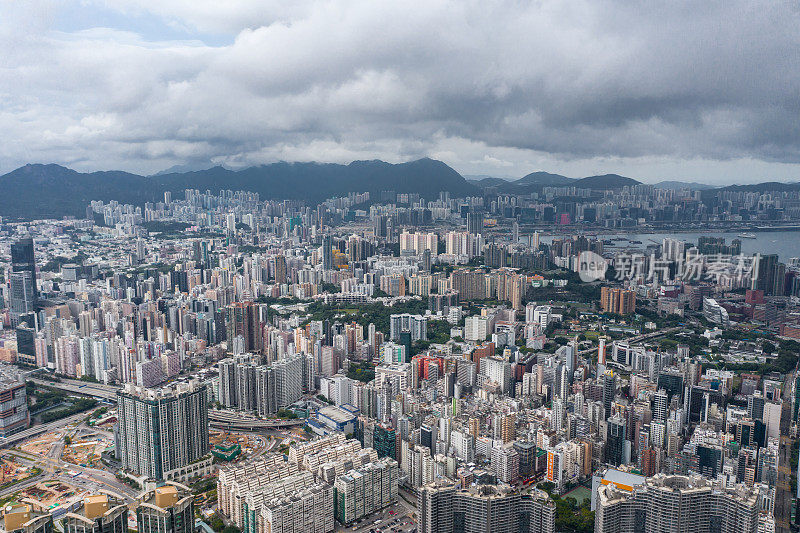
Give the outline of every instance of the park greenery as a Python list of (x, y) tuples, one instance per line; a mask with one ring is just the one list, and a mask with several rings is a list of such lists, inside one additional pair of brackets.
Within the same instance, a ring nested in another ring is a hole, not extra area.
[(350, 361), (346, 376), (351, 379), (367, 383), (373, 380), (375, 376), (375, 367), (370, 361), (358, 362)]
[(591, 533), (594, 529), (594, 512), (590, 510), (590, 502), (587, 498), (579, 504), (575, 498), (568, 496), (565, 498), (553, 492), (555, 485), (551, 482), (542, 482), (537, 485), (537, 487), (547, 492), (556, 504), (556, 509), (555, 530), (564, 533)]

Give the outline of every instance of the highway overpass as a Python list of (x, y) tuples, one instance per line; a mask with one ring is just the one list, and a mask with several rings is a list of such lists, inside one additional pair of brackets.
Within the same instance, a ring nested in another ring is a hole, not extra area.
[(305, 423), (305, 419), (261, 419), (248, 414), (238, 412), (229, 410), (217, 410), (211, 409), (209, 412), (209, 422), (210, 426), (216, 429), (222, 429), (234, 431), (255, 431), (300, 426)]
[(92, 397), (104, 400), (116, 401), (116, 393), (119, 388), (111, 385), (107, 385), (99, 383), (87, 382), (76, 380), (63, 379), (57, 382), (28, 377), (28, 380), (35, 384), (52, 388), (69, 393)]
[[(219, 429), (228, 429), (238, 431), (254, 431), (299, 426), (306, 422), (302, 419), (261, 419), (249, 414), (230, 410), (218, 410), (210, 409), (209, 414), (209, 420), (210, 426)], [(27, 378), (33, 383), (63, 391), (72, 394), (82, 395), (109, 401), (116, 401), (116, 395), (119, 387), (97, 383), (66, 379), (56, 382), (34, 378)]]

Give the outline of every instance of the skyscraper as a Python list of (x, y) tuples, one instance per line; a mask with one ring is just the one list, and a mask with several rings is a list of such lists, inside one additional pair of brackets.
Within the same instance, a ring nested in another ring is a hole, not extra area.
[[(29, 237), (20, 239), (11, 244), (11, 250), (12, 272), (22, 272), (26, 271), (31, 273), (32, 277), (35, 282), (36, 275), (34, 248), (33, 239)], [(36, 288), (34, 282), (34, 294), (36, 295)]]
[[(10, 275), (10, 298), (9, 305), (11, 313), (11, 318), (12, 326), (17, 326), (30, 315), (35, 312), (36, 292), (35, 287), (35, 279), (29, 270), (28, 271), (12, 272)], [(31, 322), (31, 320), (26, 321)]]
[(11, 262), (12, 272), (9, 279), (11, 291), (9, 306), (11, 310), (12, 325), (15, 326), (19, 324), (21, 317), (34, 312), (38, 296), (38, 292), (36, 284), (36, 269), (33, 239), (29, 237), (17, 240), (11, 244)]
[(483, 213), (471, 212), (467, 214), (467, 232), (473, 235), (483, 234), (484, 218)]
[(208, 413), (206, 386), (194, 381), (187, 383), (179, 383), (160, 389), (147, 389), (128, 385), (117, 393), (119, 442), (119, 453), (123, 469), (135, 475), (158, 480), (165, 479), (184, 481), (208, 472), (212, 466), (209, 452)]
[(755, 263), (753, 267), (753, 273), (751, 289), (764, 291), (764, 294), (771, 295), (775, 287), (775, 278), (778, 261), (778, 254), (769, 254), (763, 255), (757, 254), (755, 257)]
[(324, 270), (329, 270), (333, 269), (333, 238), (329, 235), (324, 235), (322, 241), (322, 261)]
[(607, 420), (606, 433), (606, 451), (605, 462), (617, 466), (624, 462), (624, 446), (626, 438), (626, 423), (624, 419), (617, 414)]
[(608, 419), (611, 415), (611, 407), (615, 397), (616, 389), (616, 379), (612, 370), (607, 370), (603, 376), (603, 392), (602, 396), (604, 412), (604, 418)]

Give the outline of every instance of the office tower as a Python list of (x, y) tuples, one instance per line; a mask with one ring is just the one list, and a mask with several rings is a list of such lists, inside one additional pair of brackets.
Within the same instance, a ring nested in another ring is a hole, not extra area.
[(337, 477), (334, 483), (334, 498), (335, 518), (340, 524), (349, 525), (354, 521), (386, 507), (397, 501), (399, 468), (397, 462), (390, 458), (384, 458), (380, 460), (349, 471)]
[(24, 430), (30, 426), (30, 415), (27, 404), (27, 396), (25, 382), (11, 377), (2, 376), (0, 379), (0, 405), (2, 405), (2, 412), (0, 412), (0, 437), (5, 438)]
[(53, 518), (52, 514), (48, 511), (44, 509), (35, 509), (31, 504), (25, 503), (10, 503), (3, 507), (3, 528), (6, 533), (53, 533), (54, 529)]
[(483, 234), (484, 230), (484, 217), (483, 213), (471, 212), (467, 214), (467, 232), (472, 235), (476, 235)]
[(106, 492), (97, 494), (85, 496), (81, 505), (76, 509), (66, 514), (63, 520), (64, 533), (127, 533), (128, 508), (122, 496)]
[(623, 464), (625, 457), (625, 442), (627, 434), (627, 427), (626, 422), (619, 414), (607, 419), (606, 432), (605, 462), (617, 466)]
[(426, 248), (422, 254), (422, 269), (426, 272), (430, 272), (432, 267), (432, 253), (436, 253), (436, 250), (432, 251)]
[(359, 422), (359, 439), (365, 448), (374, 448), (379, 457), (389, 457), (394, 459), (396, 456), (396, 432), (393, 428), (374, 421), (370, 419), (361, 419)]
[(611, 484), (599, 486), (594, 531), (598, 533), (628, 533), (674, 531), (698, 533), (757, 533), (760, 507), (757, 492), (741, 484), (732, 487), (698, 476), (671, 476), (657, 474), (632, 491), (626, 492)]
[(21, 322), (32, 315), (35, 311), (36, 296), (35, 283), (35, 275), (28, 271), (21, 271), (19, 272), (11, 272), (9, 281), (10, 291), (9, 305), (11, 317), (12, 326), (16, 327)]
[(520, 235), (520, 231), (519, 222), (515, 219), (512, 224), (512, 244), (516, 245), (519, 243)]
[(778, 254), (769, 254), (765, 255), (755, 254), (754, 259), (753, 272), (751, 286), (751, 290), (761, 290), (767, 295), (772, 295), (775, 287), (775, 278), (778, 261)]
[(439, 481), (422, 486), (418, 491), (417, 496), (418, 532), (423, 533), (513, 533), (521, 532), (542, 533), (553, 533), (555, 529), (555, 503), (544, 493), (538, 490), (528, 494), (522, 494), (507, 485), (473, 485), (466, 489), (456, 490), (450, 482)]
[(384, 215), (377, 215), (374, 220), (374, 236), (377, 238), (387, 237), (387, 217)]
[(611, 407), (615, 397), (616, 391), (616, 378), (612, 370), (607, 370), (603, 376), (602, 381), (603, 379), (602, 399), (604, 412), (604, 418), (607, 419), (611, 416)]
[(117, 393), (118, 412), (119, 452), (123, 469), (135, 475), (158, 480), (167, 479), (183, 481), (208, 472), (210, 468), (207, 395), (206, 386), (193, 381), (188, 383), (178, 383), (159, 389), (145, 389), (128, 384)]
[(536, 458), (538, 449), (534, 441), (515, 440), (512, 445), (517, 452), (519, 459), (519, 473), (521, 477), (527, 477), (532, 475), (535, 473), (536, 463)]
[(146, 492), (139, 497), (136, 515), (139, 533), (194, 533), (194, 498), (189, 488), (182, 485), (170, 483)]
[(38, 296), (36, 281), (36, 269), (33, 238), (22, 238), (11, 244), (11, 260), (12, 272), (30, 272), (32, 281), (34, 302)]
[(778, 262), (774, 267), (773, 284), (771, 294), (775, 296), (784, 296), (786, 287), (786, 264)]
[(333, 261), (333, 240), (332, 236), (328, 235), (324, 235), (322, 241), (322, 258), (323, 270), (330, 270), (334, 268)]
[(17, 346), (17, 360), (32, 366), (37, 366), (35, 347), (36, 331), (23, 322), (15, 328)]
[(420, 428), (420, 446), (427, 448), (432, 452), (430, 453), (435, 453), (435, 444), (436, 440), (435, 433), (435, 426), (423, 425)]

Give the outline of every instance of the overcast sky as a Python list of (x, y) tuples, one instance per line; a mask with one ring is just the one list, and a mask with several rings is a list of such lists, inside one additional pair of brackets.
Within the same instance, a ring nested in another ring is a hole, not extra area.
[(234, 168), (280, 160), (343, 162), (372, 158), (398, 162), (427, 156), (444, 161), (462, 173), (517, 177), (539, 169), (575, 177), (612, 171), (650, 182), (671, 179), (721, 184), (774, 180), (800, 181), (800, 9), (795, 1), (606, 2), (602, 1), (422, 1), (116, 0), (0, 0), (0, 173), (30, 162), (60, 163), (82, 171), (120, 169), (149, 174), (174, 165), (226, 165)]

